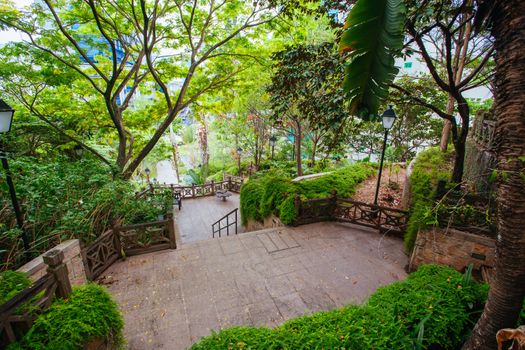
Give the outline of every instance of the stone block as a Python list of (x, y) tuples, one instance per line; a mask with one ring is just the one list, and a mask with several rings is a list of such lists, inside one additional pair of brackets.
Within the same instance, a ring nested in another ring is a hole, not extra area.
[(434, 228), (422, 230), (418, 233), (410, 261), (409, 266), (409, 271), (415, 271), (422, 264), (436, 263), (450, 266), (459, 271), (464, 270), (468, 265), (472, 264), (475, 269), (480, 269), (482, 266), (493, 267), (495, 260), (495, 240), (490, 238), (452, 229)]

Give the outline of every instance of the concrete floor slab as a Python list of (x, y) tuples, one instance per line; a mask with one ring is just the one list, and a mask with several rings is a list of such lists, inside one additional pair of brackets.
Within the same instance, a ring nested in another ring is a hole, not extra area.
[(131, 257), (110, 267), (101, 281), (111, 281), (107, 286), (119, 304), (126, 320), (125, 333), (130, 349), (183, 349), (212, 331), (235, 325), (261, 325), (273, 327), (293, 317), (342, 306), (352, 302), (359, 304), (379, 287), (407, 277), (403, 269), (407, 262), (401, 240), (381, 235), (372, 230), (346, 224), (326, 222), (292, 228), (279, 228), (184, 244), (177, 249)]

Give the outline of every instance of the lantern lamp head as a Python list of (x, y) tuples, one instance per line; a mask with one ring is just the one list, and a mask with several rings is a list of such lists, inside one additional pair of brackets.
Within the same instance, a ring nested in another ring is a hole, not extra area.
[(10, 131), (12, 123), (14, 112), (15, 112), (13, 108), (8, 105), (7, 103), (0, 99), (0, 134), (6, 133)]
[(392, 107), (394, 106), (390, 105), (389, 104), (389, 108), (382, 114), (382, 123), (385, 130), (387, 130), (391, 129), (396, 119), (396, 115)]

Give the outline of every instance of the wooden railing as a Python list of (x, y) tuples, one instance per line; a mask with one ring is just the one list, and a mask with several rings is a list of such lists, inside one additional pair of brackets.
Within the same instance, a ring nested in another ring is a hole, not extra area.
[(118, 259), (127, 256), (143, 254), (165, 249), (176, 249), (176, 243), (173, 216), (170, 212), (164, 220), (140, 224), (121, 226), (117, 226), (106, 232), (90, 245), (82, 251), (87, 278), (93, 281)]
[(71, 292), (71, 287), (66, 266), (63, 262), (64, 256), (63, 252), (56, 250), (52, 250), (43, 256), (44, 263), (48, 265), (47, 274), (35, 282), (29, 287), (20, 292), (6, 303), (0, 306), (0, 348), (4, 349), (9, 344), (21, 339), (31, 327), (35, 320), (43, 311), (49, 307), (55, 297), (67, 298)]
[(226, 229), (226, 235), (229, 236), (230, 232), (230, 227), (234, 225), (234, 232), (237, 236), (238, 232), (238, 208), (237, 208), (228, 213), (223, 217), (214, 223), (212, 225), (212, 237), (215, 238), (215, 235), (218, 234), (218, 237), (221, 237), (222, 231)]
[(151, 185), (149, 188), (137, 193), (137, 198), (143, 197), (147, 195), (156, 194), (160, 191), (168, 189), (172, 191), (173, 194), (180, 194), (181, 199), (191, 198), (195, 198), (207, 196), (214, 196), (217, 190), (228, 190), (232, 192), (239, 193), (243, 182), (242, 178), (233, 177), (220, 182), (212, 182), (201, 185), (182, 186), (161, 184)]
[(356, 201), (349, 199), (338, 197), (335, 192), (331, 197), (301, 201), (298, 195), (295, 198), (295, 204), (297, 215), (294, 225), (299, 225), (323, 221), (335, 220), (375, 228), (382, 232), (389, 232), (399, 234), (405, 231), (408, 220), (408, 212), (394, 208), (385, 207)]

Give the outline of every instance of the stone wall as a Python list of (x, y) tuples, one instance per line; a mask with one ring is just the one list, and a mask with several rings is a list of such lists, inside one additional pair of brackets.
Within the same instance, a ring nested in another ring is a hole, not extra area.
[[(52, 250), (61, 250), (64, 254), (64, 262), (67, 266), (69, 279), (72, 285), (79, 285), (87, 283), (87, 280), (82, 255), (80, 241), (77, 239), (66, 241), (52, 248)], [(33, 281), (35, 281), (42, 277), (46, 274), (47, 265), (43, 261), (42, 256), (48, 252), (46, 252), (18, 269), (18, 271), (27, 273), (28, 277)]]
[(483, 266), (493, 267), (495, 260), (495, 240), (490, 238), (460, 231), (453, 229), (443, 229), (434, 227), (420, 231), (417, 236), (413, 252), (409, 264), (409, 271), (415, 271), (420, 265), (425, 264), (434, 263), (451, 266), (460, 272), (471, 263), (477, 271)]

